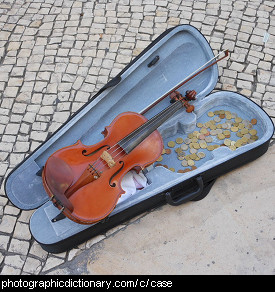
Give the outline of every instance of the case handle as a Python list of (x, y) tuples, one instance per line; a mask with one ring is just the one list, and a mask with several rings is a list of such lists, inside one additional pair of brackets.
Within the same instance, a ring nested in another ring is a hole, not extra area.
[(195, 180), (198, 185), (198, 189), (193, 192), (192, 192), (177, 199), (173, 199), (172, 194), (174, 193), (172, 192), (167, 192), (166, 191), (165, 196), (167, 203), (173, 206), (177, 206), (181, 204), (185, 203), (196, 198), (197, 196), (201, 195), (204, 189), (204, 187), (203, 180), (201, 176), (199, 176), (195, 178)]

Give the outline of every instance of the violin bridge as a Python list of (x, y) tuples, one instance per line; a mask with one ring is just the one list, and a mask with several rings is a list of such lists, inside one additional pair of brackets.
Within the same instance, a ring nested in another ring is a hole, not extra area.
[(101, 157), (101, 159), (105, 161), (110, 168), (114, 166), (115, 166), (115, 162), (112, 157), (107, 151), (103, 151), (103, 152), (100, 157)]

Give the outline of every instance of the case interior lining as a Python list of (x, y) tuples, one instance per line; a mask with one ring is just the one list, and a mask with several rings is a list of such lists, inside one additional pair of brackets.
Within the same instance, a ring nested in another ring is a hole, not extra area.
[[(145, 174), (150, 183), (147, 187), (139, 191), (126, 200), (117, 205), (110, 215), (110, 217), (124, 210), (172, 187), (177, 184), (211, 168), (240, 154), (260, 145), (272, 135), (273, 128), (271, 123), (266, 114), (255, 104), (237, 93), (221, 91), (211, 94), (201, 102), (197, 103), (195, 113), (188, 114), (182, 110), (177, 113), (173, 118), (165, 123), (159, 130), (164, 136), (164, 144), (176, 136), (183, 137), (195, 130), (197, 122), (204, 122), (210, 120), (206, 112), (221, 109), (228, 110), (235, 113), (244, 119), (257, 118), (257, 125), (253, 128), (257, 129), (259, 138), (258, 140), (252, 143), (241, 147), (234, 151), (226, 147), (221, 147), (211, 151), (206, 151), (207, 155), (197, 169), (184, 174), (173, 172), (166, 168), (160, 166), (154, 167), (151, 166)], [(40, 236), (40, 241), (44, 240), (47, 242), (54, 241), (65, 238), (92, 226), (94, 224), (88, 225), (83, 225), (75, 223), (68, 219), (63, 219), (62, 221), (49, 224), (52, 231), (51, 238), (44, 236), (44, 232), (40, 232), (36, 224), (31, 224), (31, 229)], [(46, 217), (49, 221), (58, 214), (58, 210), (49, 202), (40, 208), (35, 212), (31, 221), (35, 222), (37, 216)], [(169, 159), (170, 165), (178, 163), (175, 152)], [(232, 106), (232, 100), (235, 101), (236, 106)], [(101, 224), (100, 222), (95, 224)]]

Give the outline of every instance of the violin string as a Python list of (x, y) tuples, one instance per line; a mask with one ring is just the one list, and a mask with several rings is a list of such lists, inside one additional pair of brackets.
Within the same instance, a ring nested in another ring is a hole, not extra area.
[[(127, 148), (124, 149), (123, 146), (128, 143), (126, 142), (120, 145), (117, 143), (112, 146), (107, 150), (106, 150), (110, 155), (114, 153), (118, 148), (115, 149), (115, 150), (110, 153), (109, 151), (116, 146), (118, 146), (123, 149), (119, 152), (113, 157), (112, 157), (115, 163), (120, 159), (127, 155)], [(162, 111), (162, 112), (155, 116), (151, 119), (147, 121), (150, 122), (161, 120), (165, 114), (167, 114), (170, 109), (175, 106), (175, 103), (173, 103)], [(92, 165), (93, 168), (100, 172), (104, 168), (98, 169), (96, 169), (96, 168), (97, 163), (99, 167), (100, 162), (102, 162), (104, 167), (108, 165), (105, 161), (100, 159), (100, 156)], [(145, 125), (144, 130), (145, 130), (151, 126), (149, 123), (145, 122), (145, 123), (140, 126), (128, 135), (135, 133), (131, 138), (132, 138), (136, 137), (139, 133), (138, 131), (141, 127)], [(126, 154), (125, 154), (116, 161), (115, 160), (116, 157), (123, 152), (126, 152)]]

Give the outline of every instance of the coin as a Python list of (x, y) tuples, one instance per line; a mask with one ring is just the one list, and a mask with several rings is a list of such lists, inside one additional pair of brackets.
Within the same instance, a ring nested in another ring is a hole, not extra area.
[(169, 155), (170, 153), (171, 155), (171, 149), (165, 149), (165, 154)]
[(159, 162), (163, 160), (163, 157), (161, 156), (155, 161)]
[(208, 132), (206, 128), (201, 128), (201, 131), (200, 129), (201, 134), (207, 134)]
[(191, 166), (195, 165), (195, 162), (193, 160), (189, 159), (187, 162), (189, 166)]
[(251, 134), (253, 136), (257, 135), (257, 130), (255, 129), (251, 129), (250, 131), (249, 129), (249, 134)]
[(205, 140), (206, 137), (204, 136), (206, 135), (200, 134), (198, 138), (201, 140)]
[(226, 139), (225, 138), (224, 143), (226, 146), (230, 146), (231, 144), (231, 140), (230, 139)]
[(175, 168), (172, 167), (168, 169), (171, 170), (169, 171), (175, 172)]
[(197, 143), (193, 143), (193, 148), (198, 149), (200, 149), (200, 145)]
[(184, 141), (185, 144), (190, 144), (191, 142), (192, 141), (188, 138), (184, 139)]
[(183, 142), (183, 138), (180, 137), (176, 139), (176, 143), (178, 144), (182, 144)]
[(231, 126), (231, 131), (233, 132), (237, 132), (238, 131), (238, 127), (233, 126), (232, 128)]
[(188, 165), (187, 160), (183, 160), (181, 163), (182, 166), (187, 167)]
[(250, 119), (252, 120), (250, 121), (252, 125), (256, 125), (257, 123), (257, 119), (253, 118), (254, 119)]
[(175, 152), (179, 154), (184, 151), (180, 148), (175, 148)]
[(209, 143), (213, 142), (213, 138), (209, 136), (207, 137), (205, 137), (205, 141), (208, 143)]
[(176, 172), (180, 173), (185, 173), (186, 171), (181, 169)]
[(214, 115), (214, 114), (211, 110), (209, 113), (208, 111), (208, 116), (211, 117), (215, 116)]
[(199, 158), (204, 158), (206, 156), (204, 152), (198, 152), (197, 155)]
[(256, 135), (252, 135), (251, 138), (251, 140), (255, 140), (254, 141), (258, 140), (258, 136)]
[(197, 125), (197, 127), (201, 128), (203, 125), (202, 123), (198, 122)]
[(170, 141), (167, 143), (168, 147), (172, 148), (175, 147), (175, 142), (174, 141)]
[(207, 143), (205, 141), (201, 141), (199, 142), (200, 148), (204, 149), (207, 148)]
[(190, 153), (193, 154), (197, 153), (197, 149), (193, 148), (191, 150), (190, 148)]
[(236, 117), (235, 120), (236, 123), (238, 123), (242, 122), (242, 118), (238, 117)]
[(182, 150), (187, 150), (188, 149), (188, 145), (184, 144), (183, 144), (180, 146)]
[(215, 117), (214, 118), (215, 123), (216, 122), (220, 122), (222, 120), (217, 116)]
[(224, 134), (221, 133), (217, 135), (218, 139), (222, 140), (226, 138), (225, 137)]
[(162, 154), (166, 154), (166, 150), (164, 148), (162, 151)]
[(239, 126), (238, 124), (239, 129), (244, 129), (245, 127), (244, 123), (239, 123)]
[(207, 145), (207, 150), (212, 151), (215, 149), (214, 145), (209, 145), (208, 147)]
[(243, 143), (242, 140), (238, 139), (240, 140), (237, 140), (234, 146), (237, 148), (241, 147)]
[(214, 136), (217, 135), (217, 130), (211, 130), (210, 133), (210, 135)]

